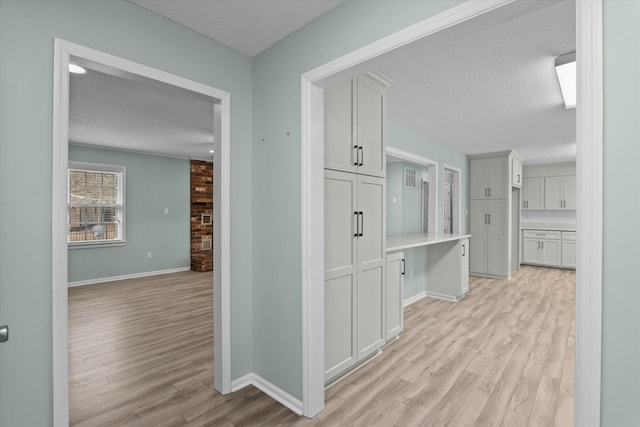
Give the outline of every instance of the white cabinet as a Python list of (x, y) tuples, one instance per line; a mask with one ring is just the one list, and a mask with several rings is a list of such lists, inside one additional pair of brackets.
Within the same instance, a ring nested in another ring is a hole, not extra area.
[(384, 177), (386, 172), (386, 157), (384, 139), (385, 91), (389, 82), (377, 73), (368, 73), (339, 84), (325, 90), (324, 97), (325, 168), (375, 176)]
[(511, 182), (512, 186), (518, 187), (519, 189), (522, 185), (523, 181), (522, 173), (523, 173), (522, 163), (518, 160), (514, 158), (511, 159), (512, 165), (512, 177)]
[(503, 199), (507, 197), (508, 162), (508, 157), (490, 158), (472, 159), (470, 162), (470, 199)]
[(469, 270), (474, 273), (503, 276), (509, 276), (507, 251), (508, 245), (507, 200), (470, 200), (470, 253), (469, 257), (470, 265)]
[(329, 381), (375, 352), (384, 343), (384, 328), (385, 236), (385, 179), (330, 170), (325, 170), (325, 380)]
[(561, 232), (557, 231), (533, 230), (525, 230), (523, 233), (523, 254), (522, 261), (527, 264), (542, 265), (556, 267), (561, 267)]
[(558, 177), (545, 177), (545, 210), (576, 210), (576, 176), (560, 176)]
[(545, 183), (545, 178), (540, 177), (536, 178), (523, 178), (522, 197), (522, 210), (544, 210), (544, 205)]
[(403, 329), (403, 287), (405, 270), (404, 252), (396, 252), (387, 255), (386, 279), (385, 324), (385, 340), (388, 341), (397, 336)]
[(562, 267), (576, 269), (576, 232), (562, 232)]
[(461, 264), (460, 265), (460, 283), (461, 295), (465, 295), (469, 290), (469, 254), (470, 250), (469, 245), (469, 239), (462, 239), (459, 244)]

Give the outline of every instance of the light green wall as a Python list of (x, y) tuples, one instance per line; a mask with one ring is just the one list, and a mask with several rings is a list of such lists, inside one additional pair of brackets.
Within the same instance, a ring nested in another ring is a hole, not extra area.
[[(68, 266), (69, 282), (186, 267), (190, 266), (190, 160), (179, 159), (76, 146), (69, 146), (69, 160), (118, 165), (126, 167), (126, 246), (69, 249)], [(152, 252), (152, 259), (147, 258), (147, 251)], [(168, 214), (164, 214), (164, 208), (168, 208)]]
[(251, 59), (165, 18), (123, 0), (45, 0), (0, 0), (0, 323), (11, 325), (11, 340), (0, 345), (0, 426), (47, 426), (52, 422), (51, 298), (51, 183), (53, 38), (57, 37), (135, 61), (231, 92), (232, 101), (231, 183), (232, 289), (232, 377), (236, 378), (251, 371), (252, 337), (252, 171), (250, 166), (252, 157), (252, 75)]
[(300, 75), (318, 66), (462, 2), (458, 0), (411, 1), (356, 1), (348, 0), (254, 58), (253, 78), (254, 146), (253, 160), (254, 230), (253, 250), (255, 254), (253, 276), (254, 301), (261, 301), (254, 306), (254, 364), (255, 372), (297, 398), (302, 398), (301, 246), (300, 223), (301, 190), (300, 145)]
[(604, 231), (602, 365), (602, 384), (601, 425), (605, 427), (640, 426), (640, 271), (635, 263), (640, 257), (638, 242), (640, 238), (640, 225), (638, 214), (640, 210), (640, 193), (637, 188), (638, 180), (636, 174), (640, 152), (640, 80), (640, 2), (625, 0), (605, 0), (604, 5), (604, 119)]

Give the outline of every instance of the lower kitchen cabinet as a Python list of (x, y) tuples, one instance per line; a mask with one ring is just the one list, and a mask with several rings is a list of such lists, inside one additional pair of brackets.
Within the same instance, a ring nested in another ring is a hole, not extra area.
[(403, 288), (405, 269), (404, 252), (396, 252), (387, 255), (386, 281), (385, 322), (385, 335), (386, 341), (393, 339), (403, 330)]
[(557, 267), (561, 267), (561, 232), (557, 231), (529, 230), (525, 230), (523, 234), (523, 263), (542, 265)]
[(576, 232), (562, 232), (562, 267), (567, 268), (576, 268)]

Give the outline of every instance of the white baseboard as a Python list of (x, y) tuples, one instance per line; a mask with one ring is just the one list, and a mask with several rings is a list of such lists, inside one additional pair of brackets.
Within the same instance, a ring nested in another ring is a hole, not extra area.
[(406, 299), (404, 299), (403, 303), (403, 307), (407, 307), (412, 304), (426, 297), (427, 296), (426, 291), (423, 291), (419, 293)]
[(426, 296), (433, 298), (452, 302), (456, 302), (463, 298), (462, 297), (453, 297), (449, 295), (432, 292), (426, 292)]
[(189, 266), (185, 267), (182, 267), (171, 269), (138, 273), (136, 273), (125, 275), (115, 276), (77, 281), (68, 283), (68, 287), (82, 286), (115, 281), (139, 278), (165, 274), (181, 272), (190, 270)]
[(254, 373), (250, 373), (232, 381), (231, 388), (233, 393), (249, 385), (252, 385), (257, 388), (297, 414), (302, 416), (303, 406), (302, 402), (260, 376)]

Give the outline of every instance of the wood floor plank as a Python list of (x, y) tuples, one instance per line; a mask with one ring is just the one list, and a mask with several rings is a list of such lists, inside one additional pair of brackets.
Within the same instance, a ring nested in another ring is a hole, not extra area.
[(179, 426), (406, 426), (571, 425), (573, 418), (573, 377), (575, 346), (575, 272), (525, 266), (508, 280), (471, 277), (469, 294), (457, 303), (425, 298), (405, 308), (405, 330), (374, 359), (326, 391), (325, 409), (313, 419), (300, 417), (252, 386), (224, 396), (213, 389), (213, 298), (211, 273), (187, 272), (73, 288), (69, 289), (69, 376), (71, 425)]

